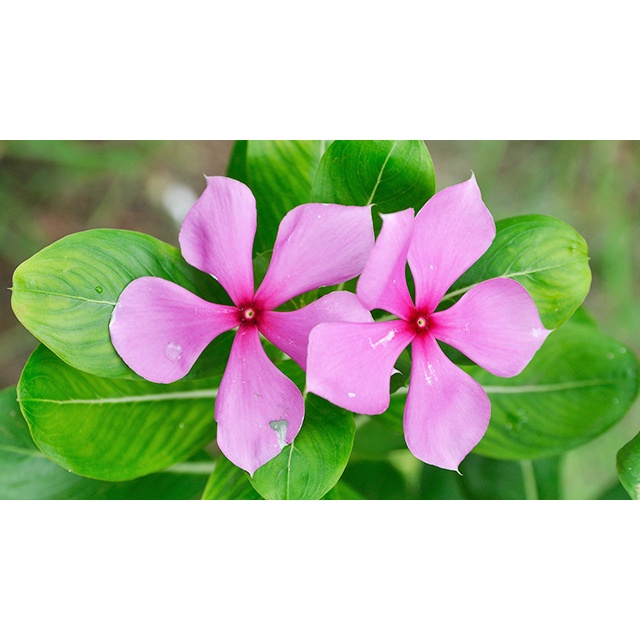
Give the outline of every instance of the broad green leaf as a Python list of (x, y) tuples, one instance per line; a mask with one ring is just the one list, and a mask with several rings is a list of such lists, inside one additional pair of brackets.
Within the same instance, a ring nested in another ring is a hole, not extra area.
[(490, 399), (492, 408), (491, 420), (487, 433), (475, 449), (477, 453), (501, 459), (519, 459), (547, 457), (572, 449), (596, 437), (617, 423), (632, 405), (638, 390), (638, 364), (634, 355), (623, 345), (589, 325), (570, 322), (550, 335), (527, 368), (518, 376), (511, 378), (496, 377), (478, 368), (472, 368), (472, 375), (482, 384)]
[(138, 500), (161, 499), (192, 499), (201, 496), (207, 476), (195, 474), (165, 473), (154, 474), (126, 482), (115, 483), (96, 480), (70, 473), (45, 456), (36, 446), (31, 437), (28, 426), (21, 413), (16, 397), (16, 390), (14, 386), (0, 392), (0, 500), (103, 499), (134, 499)]
[(633, 499), (640, 500), (640, 432), (631, 441), (621, 448), (617, 455), (617, 464), (618, 474), (621, 484)]
[(316, 174), (311, 193), (311, 200), (349, 205), (374, 205), (374, 210), (380, 213), (397, 212), (411, 207), (417, 212), (435, 192), (435, 177), (433, 163), (424, 141), (340, 141), (333, 142), (323, 156)]
[[(20, 265), (13, 274), (12, 307), (18, 319), (30, 332), (68, 364), (90, 374), (116, 378), (139, 378), (125, 364), (112, 346), (108, 327), (114, 307), (122, 290), (134, 279), (144, 276), (155, 276), (170, 280), (211, 301), (224, 301), (221, 287), (209, 276), (189, 266), (176, 248), (141, 233), (111, 229), (97, 229), (69, 235), (47, 247)], [(208, 376), (221, 373), (226, 362), (225, 351), (230, 343), (230, 336), (223, 336), (206, 353)]]
[(273, 247), (280, 221), (293, 208), (304, 203), (311, 202), (310, 195), (312, 181), (321, 158), (327, 146), (326, 141), (308, 140), (289, 141), (283, 140), (251, 140), (236, 142), (228, 169), (228, 175), (245, 183), (250, 187), (256, 199), (258, 215), (258, 222), (254, 248), (254, 252), (270, 251)]
[(132, 381), (101, 378), (84, 373), (67, 365), (42, 345), (36, 349), (27, 362), (18, 386), (18, 399), (34, 440), (40, 450), (62, 467), (83, 476), (112, 481), (122, 481), (157, 472), (193, 456), (215, 437), (213, 411), (218, 379), (184, 380), (166, 386), (141, 380)]
[(347, 463), (352, 449), (355, 432), (355, 424), (352, 414), (327, 402), (320, 398), (308, 393), (305, 404), (305, 419), (299, 434), (291, 445), (286, 446), (278, 456), (256, 470), (251, 482), (256, 490), (266, 499), (285, 499), (306, 500), (320, 499), (335, 485), (342, 474)]
[(529, 292), (536, 304), (544, 325), (549, 329), (554, 329), (562, 325), (582, 303), (590, 289), (591, 279), (587, 243), (571, 226), (553, 217), (538, 215), (525, 215), (501, 220), (496, 223), (497, 234), (489, 250), (453, 285), (451, 290), (442, 300), (450, 304), (477, 283), (496, 277), (510, 277), (520, 282)]
[(210, 476), (202, 496), (202, 500), (258, 500), (262, 499), (260, 495), (252, 486), (247, 473), (234, 465), (224, 456), (221, 456), (216, 460), (214, 470)]

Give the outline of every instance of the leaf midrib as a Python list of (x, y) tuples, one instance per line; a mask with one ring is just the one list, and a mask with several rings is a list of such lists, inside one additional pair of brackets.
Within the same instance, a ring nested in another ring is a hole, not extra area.
[(211, 398), (216, 398), (218, 389), (203, 389), (199, 390), (176, 392), (171, 392), (163, 394), (146, 394), (135, 396), (131, 396), (100, 398), (75, 398), (64, 400), (57, 400), (49, 398), (39, 398), (31, 397), (18, 399), (20, 403), (27, 403), (32, 402), (58, 404), (58, 405), (79, 404), (112, 404), (148, 402), (179, 400), (192, 400)]
[[(566, 262), (556, 264), (536, 269), (510, 273), (508, 272), (498, 276), (494, 276), (494, 278), (513, 278), (519, 276), (525, 276), (575, 264), (584, 262), (588, 262), (588, 258), (582, 258)], [(482, 281), (478, 281), (460, 289), (448, 293), (441, 299), (444, 300), (451, 299), (468, 291)]]
[(11, 290), (17, 293), (25, 293), (58, 297), (92, 303), (114, 306), (118, 303), (112, 301), (91, 299), (80, 296), (76, 296), (69, 294), (60, 293), (48, 291), (44, 291), (25, 288), (15, 287)]
[(387, 164), (398, 141), (393, 141), (392, 145), (381, 167), (376, 183), (373, 188), (372, 192), (365, 206), (368, 206), (372, 204), (376, 193), (379, 186), (381, 182), (383, 174)]

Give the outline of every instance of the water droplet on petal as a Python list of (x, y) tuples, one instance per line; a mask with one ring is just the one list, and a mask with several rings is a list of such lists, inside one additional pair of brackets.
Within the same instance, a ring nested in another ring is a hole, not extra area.
[(356, 396), (356, 394), (352, 392), (348, 392), (348, 394), (347, 394), (349, 398), (355, 398)]
[(166, 345), (164, 353), (166, 358), (172, 362), (178, 361), (181, 357), (182, 351), (182, 347), (178, 344), (171, 342)]
[(286, 433), (288, 425), (288, 420), (275, 420), (269, 422), (270, 427), (275, 431), (278, 438), (278, 444), (281, 450), (286, 446)]

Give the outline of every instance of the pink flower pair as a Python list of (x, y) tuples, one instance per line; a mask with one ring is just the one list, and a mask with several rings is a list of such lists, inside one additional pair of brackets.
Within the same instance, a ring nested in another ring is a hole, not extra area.
[[(229, 294), (234, 306), (211, 303), (164, 279), (149, 277), (134, 280), (121, 294), (110, 325), (112, 343), (125, 362), (139, 375), (154, 382), (169, 383), (184, 377), (207, 345), (225, 330), (238, 328), (215, 404), (218, 446), (231, 461), (251, 474), (295, 439), (305, 417), (302, 393), (268, 358), (259, 339), (263, 335), (307, 371), (307, 389), (349, 410), (369, 414), (382, 413), (389, 405), (389, 381), (400, 353), (412, 342), (413, 363), (404, 421), (407, 443), (414, 455), (427, 462), (453, 470), (483, 435), (489, 422), (490, 406), (486, 394), (474, 380), (446, 358), (435, 340), (441, 338), (496, 375), (513, 376), (524, 368), (548, 334), (527, 291), (512, 279), (494, 279), (471, 288), (450, 310), (434, 312), (450, 285), (487, 250), (495, 235), (494, 221), (482, 202), (474, 179), (436, 194), (414, 218), (412, 209), (383, 216), (383, 227), (375, 246), (370, 207), (317, 204), (300, 205), (288, 213), (280, 224), (269, 268), (257, 291), (254, 287), (252, 251), (257, 219), (255, 199), (246, 185), (225, 177), (212, 177), (185, 219), (178, 238), (183, 255), (191, 265), (214, 276)], [(301, 309), (287, 312), (274, 310), (301, 293), (347, 281), (361, 274), (356, 295), (342, 291), (330, 293)], [(404, 277), (407, 258), (415, 281), (416, 305), (412, 302)], [(382, 308), (400, 319), (374, 323), (368, 310)]]

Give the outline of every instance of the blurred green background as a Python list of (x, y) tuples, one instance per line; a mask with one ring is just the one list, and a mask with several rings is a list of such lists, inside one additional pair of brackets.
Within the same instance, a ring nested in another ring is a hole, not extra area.
[[(182, 218), (204, 187), (204, 175), (224, 175), (234, 141), (0, 141), (0, 389), (15, 384), (36, 340), (15, 320), (10, 305), (11, 277), (16, 266), (42, 248), (67, 234), (91, 228), (114, 227), (145, 232), (175, 245)], [(474, 171), (486, 204), (496, 219), (535, 212), (558, 217), (576, 228), (585, 237), (590, 247), (593, 284), (585, 305), (606, 333), (627, 344), (638, 355), (640, 348), (640, 141), (426, 141), (434, 162), (438, 189), (467, 179)], [(562, 469), (565, 499), (593, 498), (617, 485), (615, 452), (640, 430), (640, 403), (636, 403), (625, 419), (608, 433), (565, 456)]]

